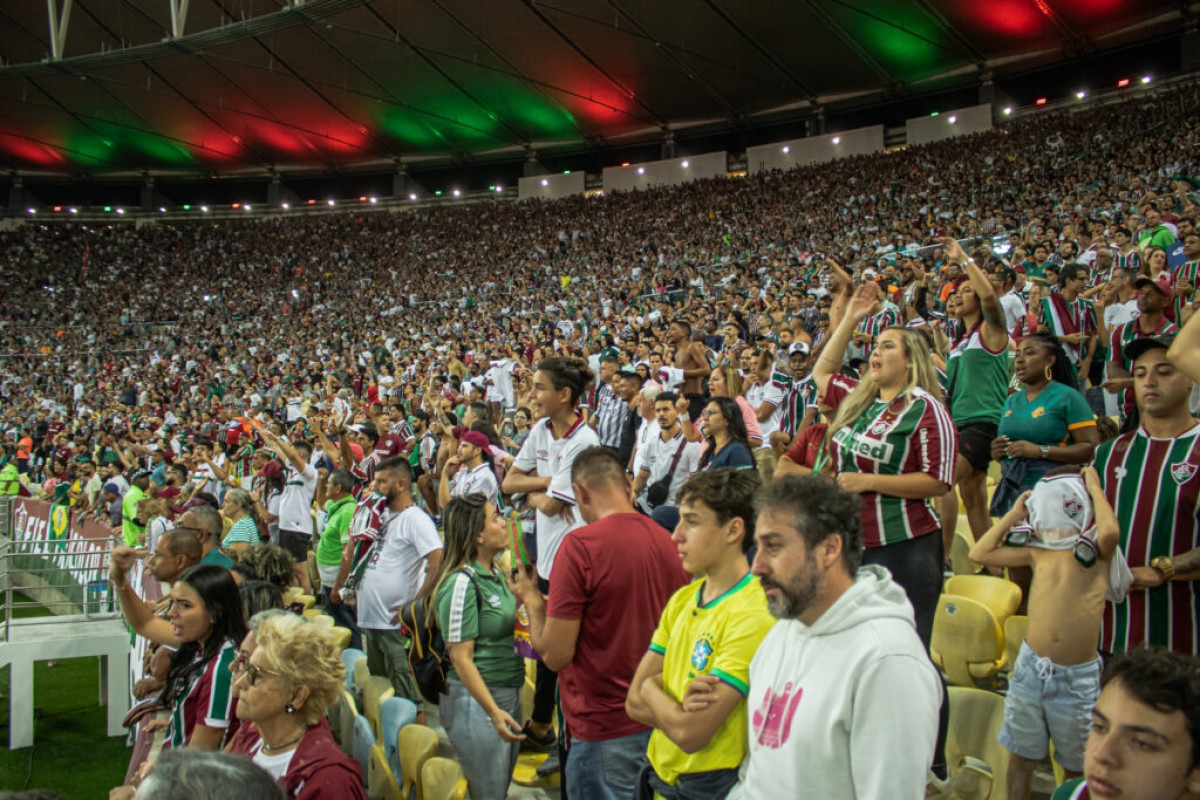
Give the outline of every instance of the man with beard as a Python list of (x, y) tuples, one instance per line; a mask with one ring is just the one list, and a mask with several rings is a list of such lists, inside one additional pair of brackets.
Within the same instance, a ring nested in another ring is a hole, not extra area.
[[(903, 590), (877, 565), (860, 566), (863, 547), (858, 496), (840, 490), (830, 478), (782, 476), (760, 490), (755, 499), (757, 554), (752, 567), (767, 595), (768, 609), (779, 620), (763, 640), (750, 665), (747, 704), (750, 720), (748, 759), (730, 798), (819, 797), (825, 800), (923, 797), (935, 748), (941, 692), (939, 678), (916, 632), (912, 608)], [(718, 701), (713, 686), (699, 682), (688, 688), (684, 709)]]

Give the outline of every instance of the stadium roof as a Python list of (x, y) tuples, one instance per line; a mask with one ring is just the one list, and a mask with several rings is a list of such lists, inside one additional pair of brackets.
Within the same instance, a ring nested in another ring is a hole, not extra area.
[(1180, 27), (1181, 3), (1167, 0), (478, 0), (26, 0), (0, 4), (0, 168), (38, 173), (263, 173), (269, 168), (336, 166), (517, 157), (527, 148), (589, 150), (662, 139), (667, 132), (762, 124), (849, 102), (863, 103), (955, 86), (979, 85), (986, 72), (998, 77), (1157, 37)]

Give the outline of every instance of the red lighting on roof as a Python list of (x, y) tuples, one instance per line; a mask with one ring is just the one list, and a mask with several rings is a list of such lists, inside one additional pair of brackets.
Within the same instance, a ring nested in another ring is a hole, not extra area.
[(1044, 106), (1047, 102), (1047, 98), (1041, 97), (1036, 100), (1035, 103), (1036, 106)]
[(314, 199), (310, 199), (306, 201), (308, 205), (314, 205), (316, 204), (316, 200)]
[(1118, 88), (1123, 88), (1129, 86), (1132, 81), (1128, 78), (1121, 78), (1117, 84)]
[(630, 162), (622, 162), (621, 166), (623, 167), (627, 167), (630, 166)]
[(237, 209), (240, 208), (241, 203), (233, 203), (232, 206), (233, 209)]
[(360, 202), (367, 202), (367, 197), (365, 196), (360, 196), (359, 198)]
[(53, 211), (57, 212), (61, 212), (63, 207), (59, 206), (53, 206)]

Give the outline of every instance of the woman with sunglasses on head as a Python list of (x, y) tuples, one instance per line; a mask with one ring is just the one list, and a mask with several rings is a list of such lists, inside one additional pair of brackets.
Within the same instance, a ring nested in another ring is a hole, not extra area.
[(228, 672), (236, 647), (246, 633), (242, 603), (236, 584), (228, 570), (217, 566), (201, 564), (185, 570), (172, 585), (166, 619), (155, 614), (153, 607), (138, 598), (129, 580), (129, 572), (138, 553), (130, 548), (114, 548), (110, 561), (110, 576), (127, 621), (137, 634), (174, 650), (159, 700), (170, 714), (163, 743), (164, 748), (188, 746), (211, 750), (218, 749), (237, 725), (234, 713), (236, 702), (231, 693)]
[(360, 764), (340, 751), (325, 718), (325, 709), (338, 699), (346, 672), (331, 634), (308, 620), (286, 611), (271, 609), (253, 616), (250, 629), (232, 664), (234, 690), (238, 699), (238, 716), (243, 724), (226, 750), (251, 758), (283, 787), (289, 797), (311, 800), (326, 798), (366, 800)]
[(509, 545), (508, 532), (493, 503), (481, 493), (469, 493), (452, 498), (445, 507), (445, 554), (434, 591), (438, 623), (448, 647), (451, 669), (447, 676), (448, 693), (441, 706), (441, 720), (459, 756), (473, 800), (504, 800), (519, 753), (522, 727), (515, 718), (520, 712), (520, 689), (525, 679), (524, 659), (513, 650), (516, 602), (495, 560)]

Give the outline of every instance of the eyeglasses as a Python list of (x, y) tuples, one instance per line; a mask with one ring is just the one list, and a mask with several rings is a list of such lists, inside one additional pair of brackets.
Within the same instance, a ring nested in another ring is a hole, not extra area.
[(250, 664), (249, 661), (250, 653), (243, 650), (237, 650), (234, 659), (230, 665), (230, 671), (234, 673), (244, 673), (247, 681), (247, 685), (253, 687), (257, 685), (260, 675), (264, 674), (269, 675), (280, 676), (280, 673)]

